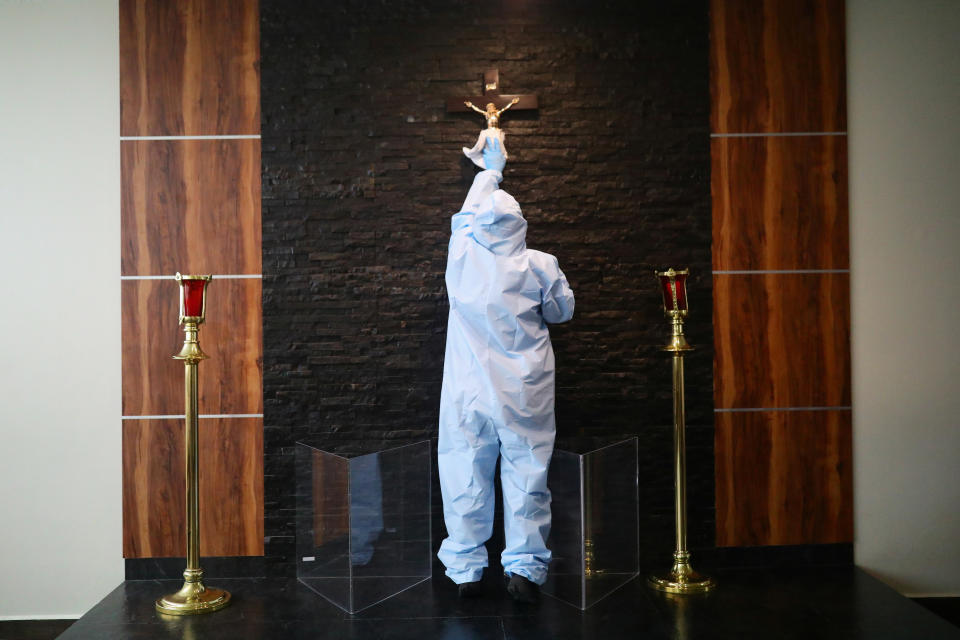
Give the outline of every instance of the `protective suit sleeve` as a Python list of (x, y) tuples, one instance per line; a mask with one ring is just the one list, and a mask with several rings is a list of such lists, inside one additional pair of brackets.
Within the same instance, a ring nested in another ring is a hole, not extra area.
[(561, 323), (570, 320), (573, 316), (575, 304), (574, 294), (565, 276), (559, 266), (557, 258), (551, 255), (537, 251), (531, 250), (532, 258), (531, 263), (541, 284), (541, 312), (545, 321), (549, 323)]
[(482, 204), (498, 187), (503, 178), (502, 172), (491, 169), (479, 172), (475, 177), (473, 183), (461, 208), (461, 211), (470, 211), (476, 213)]
[[(448, 260), (453, 258), (462, 252), (466, 236), (473, 225), (474, 217), (480, 210), (481, 205), (496, 191), (502, 178), (502, 173), (494, 170), (485, 170), (477, 174), (460, 211), (451, 217), (451, 235), (449, 247), (450, 254)], [(455, 243), (459, 248), (455, 250)]]

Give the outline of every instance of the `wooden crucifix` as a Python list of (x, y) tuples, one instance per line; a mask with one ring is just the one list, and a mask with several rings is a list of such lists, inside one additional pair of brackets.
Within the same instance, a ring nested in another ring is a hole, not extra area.
[(482, 130), (476, 144), (471, 148), (463, 147), (463, 154), (480, 168), (485, 170), (485, 162), (482, 157), (482, 152), (488, 139), (495, 139), (499, 141), (504, 157), (508, 156), (504, 144), (504, 133), (499, 127), (499, 119), (501, 114), (508, 109), (521, 110), (538, 109), (538, 101), (536, 95), (499, 94), (499, 78), (497, 69), (491, 69), (484, 73), (484, 96), (474, 97), (452, 97), (447, 100), (447, 112), (455, 112), (476, 111), (486, 118), (486, 129)]
[(530, 94), (519, 95), (515, 94), (499, 94), (499, 75), (497, 69), (492, 69), (485, 72), (483, 76), (483, 96), (450, 97), (447, 101), (447, 112), (465, 112), (472, 109), (466, 105), (467, 101), (478, 107), (481, 112), (490, 104), (501, 113), (506, 107), (515, 110), (538, 109), (538, 100), (536, 95)]

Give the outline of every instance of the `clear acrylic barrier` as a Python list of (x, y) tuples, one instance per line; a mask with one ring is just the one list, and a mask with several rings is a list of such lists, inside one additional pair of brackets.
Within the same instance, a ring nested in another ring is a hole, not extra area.
[(296, 532), (298, 581), (349, 613), (356, 613), (430, 578), (432, 561), (430, 510), (431, 441), (417, 443), (362, 455), (333, 454), (302, 442), (296, 445)]
[(552, 496), (552, 524), (548, 545), (553, 555), (546, 584), (542, 588), (543, 592), (584, 610), (639, 575), (637, 438), (636, 437), (598, 447), (594, 441), (577, 441), (558, 443), (551, 462), (548, 483)]

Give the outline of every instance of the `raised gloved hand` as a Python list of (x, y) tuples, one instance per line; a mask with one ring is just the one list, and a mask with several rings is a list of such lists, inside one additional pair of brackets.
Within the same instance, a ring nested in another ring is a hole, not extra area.
[(506, 158), (503, 154), (499, 140), (493, 137), (487, 139), (482, 153), (484, 162), (486, 169), (498, 171), (502, 173), (506, 163)]

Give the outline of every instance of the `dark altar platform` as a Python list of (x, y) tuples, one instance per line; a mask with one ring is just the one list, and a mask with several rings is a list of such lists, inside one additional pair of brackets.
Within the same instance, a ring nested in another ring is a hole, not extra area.
[(545, 595), (538, 606), (513, 604), (496, 575), (487, 575), (487, 597), (474, 600), (459, 600), (453, 585), (439, 576), (355, 615), (348, 615), (291, 578), (259, 578), (209, 579), (209, 584), (231, 590), (234, 600), (228, 608), (214, 614), (181, 618), (162, 618), (154, 612), (154, 599), (179, 587), (179, 581), (127, 580), (59, 637), (65, 640), (86, 639), (106, 640), (160, 638), (209, 640), (226, 639), (381, 639), (510, 640), (617, 639), (749, 639), (960, 639), (960, 630), (855, 567), (820, 567), (800, 569), (745, 569), (716, 571), (720, 589), (706, 596), (675, 598), (650, 591), (641, 580), (634, 580), (584, 612)]

